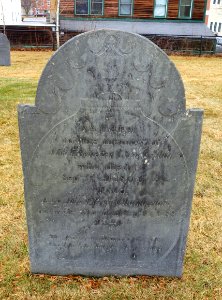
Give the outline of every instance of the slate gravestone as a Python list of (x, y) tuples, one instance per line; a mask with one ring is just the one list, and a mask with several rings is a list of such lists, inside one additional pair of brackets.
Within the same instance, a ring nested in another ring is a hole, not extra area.
[(46, 66), (39, 82), (35, 105), (19, 105), (19, 125), (25, 187), (25, 195), (28, 227), (31, 267), (32, 273), (103, 275), (111, 275), (139, 274), (181, 276), (185, 246), (189, 222), (201, 132), (202, 110), (196, 109), (186, 110), (183, 84), (180, 76), (174, 65), (161, 50), (147, 39), (137, 35), (120, 31), (100, 30), (79, 35), (69, 41), (57, 51)]
[(0, 66), (10, 66), (11, 62), (10, 61), (10, 44), (8, 39), (6, 35), (2, 33), (0, 33)]

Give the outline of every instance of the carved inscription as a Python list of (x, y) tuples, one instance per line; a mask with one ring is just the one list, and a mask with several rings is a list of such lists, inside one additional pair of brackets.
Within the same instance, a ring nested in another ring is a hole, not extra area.
[[(60, 259), (73, 259), (92, 251), (96, 252), (95, 257), (99, 258), (99, 250), (102, 254), (109, 252), (114, 255), (121, 249), (128, 257), (132, 257), (132, 241), (127, 241), (122, 236), (114, 248), (112, 233), (122, 227), (133, 226), (142, 222), (149, 224), (151, 234), (143, 242), (144, 255), (148, 252), (152, 256), (161, 258), (177, 240), (177, 235), (170, 239), (167, 245), (161, 246), (162, 236), (153, 236), (154, 224), (152, 226), (152, 218), (157, 218), (163, 215), (169, 218), (168, 228), (172, 230), (170, 219), (184, 209), (181, 205), (181, 192), (175, 183), (179, 180), (184, 185), (184, 195), (186, 192), (187, 172), (185, 159), (179, 147), (170, 134), (156, 122), (146, 117), (141, 118), (142, 112), (133, 108), (133, 103), (110, 94), (107, 101), (90, 99), (80, 100), (83, 104), (78, 113), (55, 126), (42, 140), (36, 149), (33, 156), (30, 171), (30, 178), (36, 189), (36, 210), (39, 221), (46, 219), (53, 228), (53, 224), (58, 224), (58, 220), (64, 220), (75, 223), (76, 237), (66, 235), (58, 240), (63, 240), (62, 244), (56, 244), (56, 232), (53, 239), (48, 244), (57, 248), (55, 255)], [(101, 234), (96, 243), (92, 243), (86, 233), (93, 227)], [(62, 185), (64, 193), (60, 194), (56, 187)], [(77, 235), (81, 233), (85, 235), (84, 242)], [(134, 116), (129, 120), (128, 115)], [(33, 172), (33, 168), (39, 172)], [(178, 166), (180, 171), (178, 175)]]

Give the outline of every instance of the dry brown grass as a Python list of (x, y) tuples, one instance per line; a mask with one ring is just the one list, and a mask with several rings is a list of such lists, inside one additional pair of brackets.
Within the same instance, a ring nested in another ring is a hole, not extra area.
[(171, 57), (180, 71), (184, 81), (187, 95), (187, 106), (205, 108), (205, 113), (202, 142), (190, 228), (184, 267), (184, 273), (182, 279), (178, 279), (142, 276), (138, 277), (125, 277), (121, 278), (107, 277), (98, 279), (75, 276), (60, 277), (56, 276), (32, 275), (29, 271), (29, 263), (27, 245), (27, 232), (24, 207), (23, 182), (20, 158), (16, 107), (18, 103), (32, 103), (34, 99), (38, 79), (44, 65), (52, 53), (48, 52), (12, 52), (12, 67), (0, 67), (0, 179), (1, 183), (0, 196), (0, 232), (1, 238), (0, 251), (0, 282), (1, 286), (0, 299), (56, 299), (60, 300), (75, 299), (110, 299), (114, 300), (123, 299), (177, 299), (222, 299), (222, 237), (221, 233), (222, 223), (222, 195), (221, 191), (222, 159), (222, 64), (222, 58), (176, 57)]

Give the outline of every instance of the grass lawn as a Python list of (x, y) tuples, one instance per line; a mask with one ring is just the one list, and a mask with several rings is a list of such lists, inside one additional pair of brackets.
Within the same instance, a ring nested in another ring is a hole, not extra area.
[(114, 299), (142, 299), (146, 300), (159, 299), (222, 299), (222, 154), (222, 58), (211, 57), (171, 57), (181, 73), (186, 89), (187, 107), (204, 108), (205, 112), (201, 148), (191, 220), (184, 266), (184, 271), (182, 279), (141, 276), (120, 278), (112, 277), (105, 277), (97, 279), (78, 276), (68, 276), (64, 277), (41, 275), (32, 275), (29, 270), (28, 244), (24, 205), (23, 182), (19, 144), (17, 117), (17, 103), (34, 103), (35, 94), (39, 76), (52, 52), (12, 52), (12, 67), (0, 67), (0, 180), (1, 184), (0, 195), (0, 299), (56, 299), (60, 300), (75, 299)]

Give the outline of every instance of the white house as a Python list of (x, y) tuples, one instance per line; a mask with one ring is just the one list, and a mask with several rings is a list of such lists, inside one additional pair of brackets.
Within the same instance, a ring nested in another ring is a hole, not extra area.
[(15, 25), (19, 23), (21, 23), (21, 0), (0, 0), (0, 25)]
[(222, 0), (208, 0), (207, 8), (206, 13), (206, 19), (207, 25), (213, 32), (219, 36), (222, 36)]

